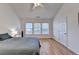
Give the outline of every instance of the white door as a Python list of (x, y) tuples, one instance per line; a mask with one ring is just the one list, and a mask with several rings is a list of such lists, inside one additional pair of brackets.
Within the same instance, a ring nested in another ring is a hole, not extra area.
[(68, 23), (67, 22), (67, 18), (65, 17), (61, 17), (59, 20), (59, 37), (60, 41), (63, 45), (68, 46), (68, 35), (67, 31), (68, 27), (67, 28)]

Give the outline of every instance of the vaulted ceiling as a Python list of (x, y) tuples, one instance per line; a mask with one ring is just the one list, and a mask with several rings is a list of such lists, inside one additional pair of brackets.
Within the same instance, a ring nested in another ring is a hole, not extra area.
[(61, 3), (43, 3), (43, 7), (35, 8), (37, 9), (32, 9), (33, 7), (33, 3), (14, 3), (10, 4), (10, 5), (15, 12), (17, 16), (21, 19), (28, 18), (40, 18), (44, 19), (48, 18), (46, 19), (50, 18), (54, 18), (54, 17), (57, 13), (59, 9), (60, 9), (63, 4)]

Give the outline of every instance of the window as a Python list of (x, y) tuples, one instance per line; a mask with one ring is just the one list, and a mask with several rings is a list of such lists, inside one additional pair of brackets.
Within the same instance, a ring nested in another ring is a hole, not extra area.
[(49, 34), (49, 24), (47, 23), (42, 23), (42, 34)]
[(32, 28), (32, 23), (26, 23), (25, 29), (26, 27), (25, 31), (26, 29), (26, 34), (32, 34), (32, 30), (33, 26)]
[(49, 23), (26, 23), (25, 26), (25, 34), (37, 34), (42, 35), (40, 34), (46, 35), (44, 34), (49, 34)]
[(41, 34), (41, 23), (34, 23), (34, 34)]

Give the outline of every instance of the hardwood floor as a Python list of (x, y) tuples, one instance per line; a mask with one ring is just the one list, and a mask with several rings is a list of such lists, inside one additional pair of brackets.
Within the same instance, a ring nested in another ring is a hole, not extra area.
[(58, 43), (58, 42), (53, 39), (40, 39), (41, 48), (40, 49), (40, 54), (43, 55), (77, 55), (62, 45)]

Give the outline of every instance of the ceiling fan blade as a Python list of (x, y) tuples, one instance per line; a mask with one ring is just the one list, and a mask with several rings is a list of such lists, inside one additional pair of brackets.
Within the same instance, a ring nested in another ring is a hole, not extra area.
[(45, 6), (41, 3), (36, 3), (38, 4), (34, 3), (30, 3), (30, 9), (28, 10), (32, 11), (37, 9), (41, 9), (39, 8), (43, 7)]

